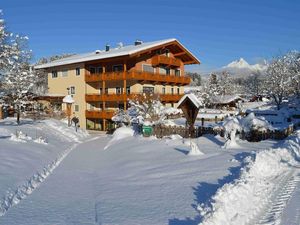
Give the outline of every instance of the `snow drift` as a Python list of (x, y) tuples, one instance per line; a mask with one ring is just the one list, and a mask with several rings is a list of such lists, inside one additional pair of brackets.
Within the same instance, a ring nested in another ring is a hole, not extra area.
[(247, 158), (246, 167), (241, 170), (240, 178), (232, 183), (226, 184), (214, 195), (209, 203), (199, 205), (198, 208), (203, 219), (201, 224), (206, 225), (234, 225), (253, 224), (254, 220), (267, 205), (276, 186), (281, 180), (287, 174), (292, 170), (291, 167), (294, 166), (299, 165), (300, 157), (300, 132), (298, 132), (297, 136), (289, 139), (283, 144), (281, 148), (264, 150), (256, 154), (255, 159)]
[(104, 148), (105, 149), (106, 149), (120, 140), (128, 137), (132, 137), (134, 134), (134, 130), (129, 127), (124, 127), (126, 126), (122, 127), (121, 127), (115, 130), (114, 134), (113, 132), (113, 136), (112, 138), (107, 144)]

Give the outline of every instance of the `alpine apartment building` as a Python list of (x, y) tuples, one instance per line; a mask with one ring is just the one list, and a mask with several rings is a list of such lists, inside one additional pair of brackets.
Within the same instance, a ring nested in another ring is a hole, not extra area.
[(80, 124), (81, 128), (92, 129), (105, 130), (109, 129), (112, 125), (111, 119), (115, 112), (118, 108), (125, 109), (128, 107), (128, 99), (133, 98), (144, 93), (152, 93), (158, 95), (162, 103), (172, 106), (175, 106), (184, 93), (183, 86), (190, 84), (190, 78), (184, 74), (184, 66), (190, 64), (200, 64), (199, 60), (178, 41), (175, 39), (164, 40), (144, 43), (140, 41), (136, 41), (133, 45), (125, 46), (121, 44), (116, 48), (111, 48), (107, 44), (104, 50), (97, 50), (91, 53), (79, 54), (45, 64), (36, 66), (35, 69), (45, 69), (48, 74), (48, 91), (49, 95), (59, 95), (64, 96), (70, 93), (74, 99), (73, 110), (75, 116), (79, 117)]

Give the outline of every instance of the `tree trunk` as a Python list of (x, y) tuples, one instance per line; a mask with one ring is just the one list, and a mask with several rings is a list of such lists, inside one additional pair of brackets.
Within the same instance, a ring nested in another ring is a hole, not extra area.
[(20, 122), (20, 108), (18, 104), (17, 106), (17, 123), (19, 126)]

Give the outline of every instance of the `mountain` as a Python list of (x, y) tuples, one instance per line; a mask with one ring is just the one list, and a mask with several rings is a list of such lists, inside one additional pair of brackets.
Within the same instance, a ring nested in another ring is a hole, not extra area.
[(263, 63), (259, 63), (251, 65), (245, 60), (242, 58), (238, 59), (240, 60), (236, 60), (232, 62), (218, 70), (218, 72), (225, 71), (227, 71), (233, 75), (238, 76), (236, 77), (247, 76), (253, 74), (253, 73), (258, 71), (262, 73), (264, 73), (265, 72), (267, 68), (267, 64), (265, 60)]
[(267, 66), (267, 64), (265, 60), (263, 64), (258, 64), (250, 65), (247, 61), (242, 58), (241, 58), (238, 60), (234, 61), (230, 63), (226, 66), (222, 67), (224, 68), (227, 69), (225, 68), (244, 69), (248, 69), (254, 71), (258, 71), (256, 70), (262, 71), (266, 70)]

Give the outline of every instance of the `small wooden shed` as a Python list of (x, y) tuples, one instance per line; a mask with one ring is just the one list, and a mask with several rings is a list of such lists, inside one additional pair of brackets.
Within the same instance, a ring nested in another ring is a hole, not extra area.
[(198, 114), (201, 103), (195, 95), (191, 93), (192, 94), (187, 94), (182, 97), (178, 103), (178, 108), (180, 108), (183, 112), (186, 119), (187, 127), (188, 125), (189, 135), (190, 137), (194, 137), (195, 135), (195, 131), (194, 124)]

